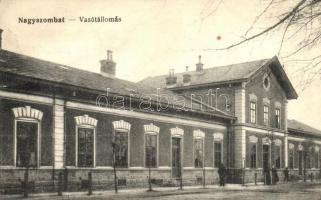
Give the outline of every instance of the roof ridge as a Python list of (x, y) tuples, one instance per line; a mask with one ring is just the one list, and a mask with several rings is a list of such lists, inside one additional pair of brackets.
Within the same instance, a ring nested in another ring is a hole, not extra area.
[[(92, 74), (104, 76), (102, 74), (95, 72), (83, 69), (78, 68), (73, 66), (71, 66), (64, 64), (58, 63), (53, 61), (49, 61), (42, 59), (34, 57), (29, 55), (18, 53), (3, 49), (0, 49), (0, 53), (2, 51), (9, 53), (14, 54), (18, 56), (22, 56), (26, 58), (27, 59), (31, 59), (42, 62), (47, 63), (53, 65), (55, 65), (57, 67), (63, 68), (65, 67), (70, 69), (71, 70), (75, 70), (80, 72)], [(106, 78), (119, 80), (128, 82), (129, 83), (137, 84), (134, 82), (123, 79), (121, 79), (116, 77), (112, 78), (108, 77), (104, 77)], [(48, 67), (53, 67), (51, 66), (50, 66)]]
[[(208, 68), (204, 68), (204, 71), (207, 71), (220, 68), (229, 67), (233, 66), (234, 65), (239, 65), (243, 64), (256, 62), (263, 61), (271, 60), (273, 58), (266, 58), (262, 59), (259, 59), (255, 60), (247, 61), (236, 63), (228, 64), (224, 65), (214, 66)], [(159, 77), (164, 77), (168, 76), (165, 74), (161, 74), (163, 75), (149, 76), (147, 77), (137, 82), (137, 83), (142, 82), (145, 80), (152, 78)], [(187, 73), (191, 73), (195, 74), (200, 73), (195, 70), (191, 71), (187, 71), (175, 73), (177, 75), (182, 75)]]

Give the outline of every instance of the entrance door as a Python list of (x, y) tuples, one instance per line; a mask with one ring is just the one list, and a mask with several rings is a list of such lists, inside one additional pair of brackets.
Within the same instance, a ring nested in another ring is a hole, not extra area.
[(172, 138), (172, 177), (176, 178), (180, 178), (181, 176), (181, 138)]
[(268, 145), (263, 145), (263, 166), (264, 178), (264, 182), (265, 184), (270, 185), (271, 181), (270, 172), (270, 146)]
[(303, 161), (303, 151), (298, 151), (298, 158), (299, 156), (298, 160), (299, 170), (299, 175), (302, 175), (302, 171)]
[(269, 170), (270, 166), (270, 146), (268, 145), (263, 145), (263, 169), (266, 173)]

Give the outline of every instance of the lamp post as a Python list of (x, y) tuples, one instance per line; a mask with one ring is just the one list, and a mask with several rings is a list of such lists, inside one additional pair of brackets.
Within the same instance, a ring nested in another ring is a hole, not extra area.
[[(149, 156), (148, 162), (148, 166), (149, 174), (148, 179), (149, 189), (148, 190), (149, 192), (152, 191), (151, 175), (151, 168), (152, 160), (151, 162), (152, 156)], [(149, 151), (150, 153), (152, 151), (152, 147), (150, 146), (147, 147)]]
[(115, 193), (118, 193), (118, 181), (116, 169), (116, 159), (115, 150), (117, 145), (116, 144), (114, 139), (112, 142), (112, 149), (113, 159), (113, 163), (114, 179), (114, 187)]

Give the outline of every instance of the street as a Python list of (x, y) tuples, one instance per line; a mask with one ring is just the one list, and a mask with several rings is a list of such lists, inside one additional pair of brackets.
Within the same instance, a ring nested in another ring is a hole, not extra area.
[[(89, 196), (85, 193), (64, 193), (64, 195), (60, 197), (55, 194), (32, 194), (29, 199), (102, 199), (117, 200), (124, 199), (137, 200), (141, 199), (148, 200), (166, 200), (175, 199), (179, 200), (210, 199), (224, 199), (228, 200), (237, 199), (251, 199), (256, 200), (279, 199), (289, 199), (293, 200), (297, 199), (304, 200), (321, 200), (321, 184), (317, 183), (313, 184), (300, 182), (302, 183), (281, 184), (273, 186), (267, 186), (261, 185), (257, 186), (253, 185), (249, 186), (233, 185), (227, 185), (224, 189), (217, 186), (210, 186), (206, 189), (194, 187), (187, 187), (183, 190), (178, 190), (175, 188), (156, 188), (155, 191), (147, 192), (141, 189), (127, 190), (121, 190), (118, 194), (114, 194), (113, 191), (95, 191), (93, 195)], [(22, 198), (22, 195), (11, 195), (7, 196), (0, 196), (0, 199), (18, 199)]]

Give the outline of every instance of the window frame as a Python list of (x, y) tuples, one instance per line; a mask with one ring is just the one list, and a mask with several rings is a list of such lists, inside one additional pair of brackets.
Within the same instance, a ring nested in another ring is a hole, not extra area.
[(314, 151), (314, 159), (313, 157), (314, 161), (314, 168), (317, 169), (320, 167), (320, 152), (319, 148), (316, 148), (315, 146)]
[[(289, 169), (295, 169), (295, 162), (294, 164), (295, 152), (294, 146), (291, 142), (288, 146), (289, 146), (288, 149), (288, 165)], [(291, 153), (292, 151), (292, 159), (290, 159), (291, 157), (290, 158)], [(290, 148), (291, 143), (293, 146), (293, 148)], [(292, 167), (291, 168), (290, 163), (292, 163)]]
[(36, 168), (39, 168), (41, 160), (40, 161), (41, 155), (41, 141), (40, 143), (41, 137), (41, 121), (31, 118), (15, 118), (14, 121), (14, 139), (13, 152), (14, 160), (13, 158), (14, 163), (14, 167), (19, 168), (26, 168), (22, 166), (17, 166), (17, 134), (17, 126), (18, 122), (29, 123), (33, 123), (37, 124), (37, 161)]
[[(250, 103), (250, 109), (249, 107), (250, 111), (249, 116), (249, 120), (251, 124), (257, 124), (257, 101), (251, 100)], [(252, 105), (254, 105), (254, 108), (252, 108)], [(252, 115), (253, 113), (254, 115), (254, 116)], [(251, 120), (253, 119), (254, 121)]]
[(221, 156), (220, 163), (223, 163), (223, 140), (215, 140), (213, 141), (213, 145), (214, 149), (213, 147), (214, 155), (213, 164), (214, 168), (216, 168), (220, 167), (215, 165), (216, 158), (215, 153), (216, 153), (215, 148), (215, 143), (219, 143), (221, 146), (220, 150)]
[[(281, 108), (280, 107), (276, 107), (275, 110), (275, 128), (281, 129)], [(277, 117), (278, 115), (278, 119)], [(276, 120), (277, 119), (279, 120)]]
[(269, 126), (270, 121), (269, 117), (270, 119), (270, 107), (268, 105), (264, 104), (263, 107), (263, 123), (265, 126)]
[(175, 128), (172, 128), (168, 131), (170, 131), (170, 136), (169, 140), (170, 144), (170, 171), (171, 175), (170, 176), (172, 179), (173, 175), (173, 154), (172, 150), (173, 148), (172, 144), (173, 138), (179, 138), (180, 140), (180, 158), (181, 172), (180, 172), (182, 177), (183, 173), (184, 167), (184, 129), (180, 128), (176, 126)]
[[(274, 150), (273, 148), (274, 154), (274, 165), (276, 169), (281, 169), (282, 167), (282, 161), (281, 163), (282, 159), (282, 145), (283, 144), (279, 145), (274, 144)], [(275, 156), (276, 156), (276, 148), (278, 148), (279, 152), (278, 154), (279, 158), (279, 166), (277, 166), (277, 160)]]
[(116, 166), (116, 162), (115, 164), (116, 168), (120, 168), (125, 169), (130, 167), (130, 143), (129, 130), (119, 129), (114, 129), (113, 132), (113, 142), (115, 142), (115, 137), (116, 133), (125, 134), (127, 134), (127, 165), (126, 167), (122, 167)]
[[(202, 168), (206, 167), (205, 166), (205, 162), (204, 164), (205, 158), (204, 158), (205, 156), (205, 151), (204, 153), (205, 147), (204, 149), (205, 142), (204, 137), (193, 137), (193, 164), (194, 162), (193, 167), (197, 169)], [(196, 148), (195, 150), (195, 141), (198, 141), (196, 140), (201, 141), (202, 145), (202, 166), (200, 167), (196, 167), (195, 165), (195, 161), (196, 157), (195, 152)]]
[[(80, 125), (76, 125), (76, 129), (75, 148), (75, 165), (76, 167), (85, 168), (95, 168), (96, 166), (96, 127), (91, 125), (83, 124), (78, 124)], [(93, 131), (93, 162), (92, 166), (79, 166), (78, 163), (79, 158), (78, 157), (79, 146), (78, 141), (79, 143), (78, 137), (79, 139), (78, 133), (79, 135), (79, 129), (82, 129), (80, 128), (87, 129), (92, 129)]]
[[(250, 165), (249, 164), (250, 169), (256, 169), (258, 165), (258, 155), (257, 157), (258, 153), (258, 148), (257, 143), (252, 142), (251, 141), (249, 145), (250, 145), (249, 159)], [(255, 145), (255, 165), (253, 168), (252, 163), (252, 155), (251, 157), (252, 153), (251, 155), (252, 151), (252, 146)]]
[[(156, 132), (146, 132), (145, 130), (144, 139), (144, 164), (145, 168), (158, 168), (159, 166), (159, 134)], [(147, 166), (146, 159), (147, 161), (146, 155), (147, 157), (146, 141), (146, 137), (147, 135), (151, 135), (156, 136), (156, 166), (150, 166), (152, 167)]]

